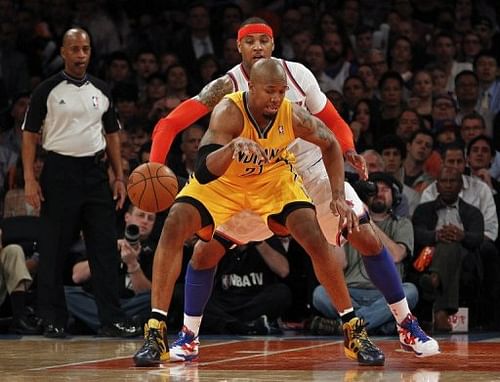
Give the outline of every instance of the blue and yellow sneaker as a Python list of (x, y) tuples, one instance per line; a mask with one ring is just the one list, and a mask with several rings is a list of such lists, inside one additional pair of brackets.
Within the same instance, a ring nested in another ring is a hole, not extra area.
[(185, 326), (183, 326), (182, 330), (179, 332), (177, 340), (173, 343), (169, 350), (171, 362), (180, 362), (191, 361), (197, 358), (199, 353), (199, 337), (194, 335), (195, 334)]
[(434, 355), (440, 353), (439, 345), (437, 341), (426, 334), (421, 328), (416, 317), (409, 313), (406, 318), (399, 324), (397, 326), (400, 341), (400, 345), (403, 350), (409, 352), (414, 352), (417, 357), (425, 357)]
[(366, 329), (366, 326), (363, 319), (355, 317), (348, 322), (343, 324), (344, 338), (344, 352), (347, 358), (357, 361), (361, 365), (371, 366), (384, 365), (385, 359), (384, 353), (369, 339)]
[(141, 367), (156, 366), (169, 360), (169, 354), (167, 350), (166, 330), (166, 326), (165, 322), (154, 319), (150, 319), (144, 328), (144, 344), (134, 355), (133, 360), (136, 366)]

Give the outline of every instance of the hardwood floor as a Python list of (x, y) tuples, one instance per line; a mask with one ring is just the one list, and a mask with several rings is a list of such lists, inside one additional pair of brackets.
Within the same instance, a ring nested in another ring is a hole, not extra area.
[(203, 337), (199, 361), (189, 363), (168, 363), (156, 368), (135, 368), (130, 357), (141, 345), (141, 339), (121, 340), (79, 336), (64, 340), (51, 340), (40, 337), (0, 337), (0, 381), (154, 381), (183, 382), (232, 381), (236, 382), (323, 381), (364, 381), (371, 382), (384, 381), (427, 382), (450, 381), (500, 381), (500, 335), (482, 333), (478, 335), (454, 335), (439, 338), (442, 353), (434, 357), (420, 358), (401, 351), (397, 342), (394, 338), (378, 337), (373, 338), (386, 354), (386, 364), (382, 367), (362, 367), (344, 357), (341, 337), (313, 337), (295, 336), (273, 337)]

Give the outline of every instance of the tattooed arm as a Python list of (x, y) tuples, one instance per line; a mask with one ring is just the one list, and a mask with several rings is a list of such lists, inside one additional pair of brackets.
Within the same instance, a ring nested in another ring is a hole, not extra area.
[(243, 116), (239, 108), (230, 100), (224, 99), (217, 104), (212, 113), (209, 126), (201, 141), (197, 159), (197, 171), (201, 163), (201, 159), (205, 161), (206, 168), (213, 177), (218, 177), (223, 175), (233, 161), (238, 159), (238, 153), (255, 154), (259, 160), (267, 161), (266, 153), (262, 147), (257, 142), (247, 138), (239, 137), (244, 126)]
[(193, 98), (200, 102), (204, 105), (211, 110), (215, 107), (220, 100), (226, 95), (234, 91), (233, 84), (228, 74), (221, 77), (212, 81), (203, 87), (201, 91)]
[(358, 225), (358, 219), (352, 210), (347, 204), (345, 200), (344, 185), (344, 162), (341, 148), (337, 140), (333, 134), (320, 119), (316, 118), (306, 110), (296, 105), (293, 105), (293, 120), (292, 120), (295, 137), (303, 139), (319, 146), (322, 152), (323, 161), (330, 181), (332, 196), (331, 209), (335, 215), (340, 217), (339, 222), (339, 228), (343, 227), (344, 221), (349, 232), (352, 232), (353, 228), (357, 229)]
[(152, 146), (150, 156), (150, 162), (165, 163), (167, 155), (174, 140), (176, 135), (194, 123), (199, 119), (210, 112), (225, 95), (233, 92), (233, 85), (230, 76), (226, 75), (211, 82), (204, 87), (198, 95), (185, 101), (178, 106), (169, 114), (165, 117), (159, 120), (154, 129)]

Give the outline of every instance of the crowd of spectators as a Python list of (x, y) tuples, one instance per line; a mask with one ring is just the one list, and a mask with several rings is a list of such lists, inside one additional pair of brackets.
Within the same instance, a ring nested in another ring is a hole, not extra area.
[[(274, 56), (301, 62), (314, 74), (321, 88), (352, 128), (358, 152), (363, 153), (371, 172), (386, 172), (401, 186), (400, 199), (391, 211), (395, 217), (413, 220), (414, 247), (400, 241), (409, 251), (401, 263), (403, 280), (413, 282), (418, 289), (419, 300), (416, 311), (422, 320), (436, 321), (436, 329), (448, 331), (447, 318), (463, 305), (471, 309), (471, 327), (500, 328), (500, 308), (491, 302), (500, 301), (500, 259), (498, 233), (500, 178), (500, 89), (500, 3), (493, 0), (414, 1), (410, 0), (266, 1), (207, 1), (188, 4), (182, 1), (124, 2), (110, 1), (0, 0), (0, 210), (4, 220), (39, 214), (24, 201), (21, 155), (22, 124), (33, 87), (64, 67), (59, 52), (62, 35), (72, 25), (88, 30), (92, 43), (92, 57), (89, 72), (104, 80), (111, 88), (114, 105), (121, 125), (121, 152), (125, 176), (138, 165), (148, 160), (152, 131), (158, 119), (165, 116), (183, 101), (195, 95), (209, 82), (240, 62), (236, 33), (241, 22), (249, 16), (260, 16), (270, 23), (275, 33)], [(307, 261), (293, 242), (282, 250), (290, 263), (289, 271), (280, 276), (288, 285), (291, 295), (288, 310), (281, 315), (291, 320), (303, 319), (314, 312), (311, 307), (315, 285), (314, 274), (294, 265)], [(207, 123), (205, 118), (178, 136), (168, 157), (168, 163), (183, 182), (193, 171), (194, 161), (200, 140)], [(424, 270), (415, 270), (413, 262), (425, 247), (433, 247), (436, 261)], [(484, 234), (472, 237), (463, 210), (475, 217), (482, 216)], [(148, 240), (156, 241), (164, 214), (158, 214)], [(37, 177), (41, 173), (45, 153), (39, 149), (35, 169)], [(449, 184), (457, 185), (458, 199), (449, 198)], [(23, 247), (27, 258), (36, 260), (36, 249)], [(427, 213), (431, 203), (446, 212)], [(452, 261), (442, 261), (443, 253), (458, 256)], [(119, 222), (125, 221), (126, 212), (121, 210)], [(71, 285), (72, 267), (68, 265), (68, 278)], [(256, 253), (260, 247), (249, 246)]]

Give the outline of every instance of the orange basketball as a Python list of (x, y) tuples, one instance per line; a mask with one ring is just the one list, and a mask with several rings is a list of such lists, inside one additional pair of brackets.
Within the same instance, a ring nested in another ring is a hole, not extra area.
[(178, 190), (178, 183), (175, 175), (167, 166), (157, 163), (149, 162), (141, 165), (134, 169), (129, 177), (127, 187), (127, 192), (130, 199), (133, 204), (144, 211), (157, 213), (168, 208), (172, 205)]

